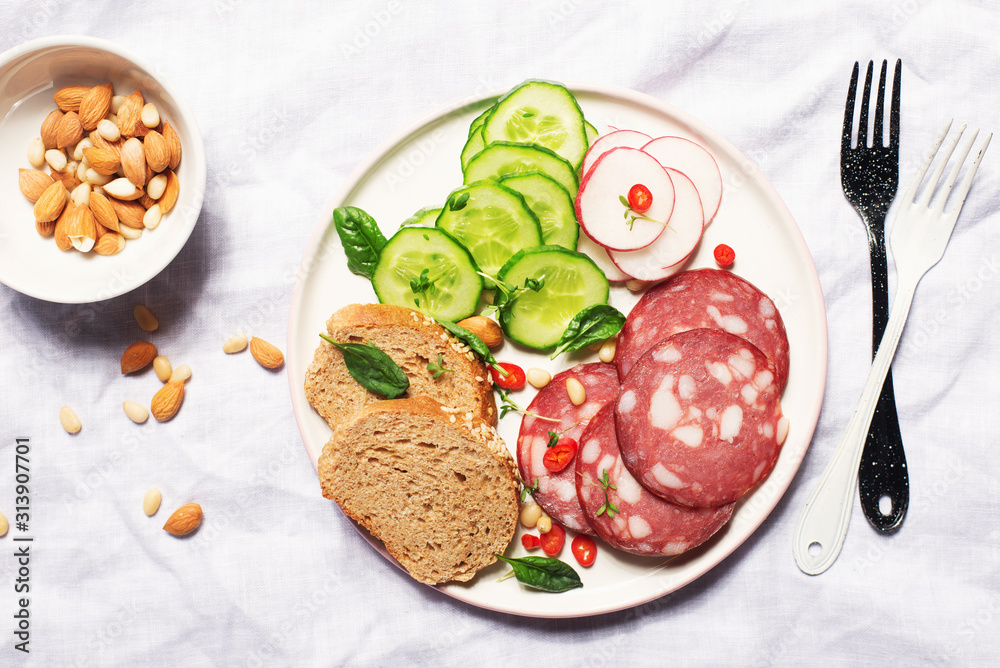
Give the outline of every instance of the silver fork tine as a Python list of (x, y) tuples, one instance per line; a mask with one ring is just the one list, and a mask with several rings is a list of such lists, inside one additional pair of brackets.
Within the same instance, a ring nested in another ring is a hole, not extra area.
[(873, 132), (873, 147), (882, 147), (883, 139), (884, 103), (887, 69), (887, 60), (883, 60), (881, 68), (879, 84), (875, 110), (875, 118)]
[(910, 184), (904, 196), (904, 201), (907, 205), (915, 200), (916, 193), (930, 164), (948, 133), (954, 119), (948, 121), (943, 131), (935, 141), (931, 148), (927, 152), (922, 163)]
[[(972, 182), (992, 137), (992, 132), (985, 140), (981, 146), (977, 155), (969, 169), (959, 188), (959, 193), (952, 207), (949, 211), (949, 215), (957, 217), (962, 207), (971, 187)], [(969, 143), (971, 148), (972, 142)]]
[(917, 203), (920, 207), (925, 208), (929, 207), (930, 201), (940, 181), (940, 178), (946, 167), (956, 146), (961, 138), (967, 126), (963, 124), (958, 133), (947, 148), (923, 192), (920, 197)]
[(868, 64), (861, 105), (858, 132), (857, 148), (862, 149), (867, 146), (869, 107), (870, 96), (873, 73), (873, 60)]

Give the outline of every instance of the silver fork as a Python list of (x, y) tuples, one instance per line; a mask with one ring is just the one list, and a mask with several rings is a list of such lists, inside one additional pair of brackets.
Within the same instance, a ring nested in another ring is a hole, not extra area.
[[(887, 326), (858, 403), (832, 459), (801, 513), (793, 537), (793, 554), (800, 569), (812, 576), (824, 572), (839, 556), (849, 524), (861, 453), (882, 385), (897, 347), (917, 285), (925, 273), (941, 259), (974, 177), (992, 136), (984, 140), (957, 191), (952, 192), (960, 171), (978, 135), (978, 129), (964, 147), (932, 206), (931, 202), (948, 162), (964, 131), (965, 125), (953, 139), (942, 156), (926, 187), (917, 199), (917, 192), (930, 165), (951, 128), (951, 120), (934, 143), (905, 194), (896, 216), (890, 238), (890, 244), (896, 264), (897, 286)], [(950, 200), (951, 206), (946, 212), (944, 207)]]

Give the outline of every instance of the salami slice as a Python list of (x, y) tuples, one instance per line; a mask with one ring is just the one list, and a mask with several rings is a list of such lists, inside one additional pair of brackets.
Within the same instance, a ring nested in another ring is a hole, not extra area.
[(730, 519), (735, 504), (731, 503), (715, 508), (695, 508), (676, 505), (660, 498), (642, 487), (623, 464), (617, 442), (613, 404), (607, 404), (592, 420), (582, 436), (576, 460), (577, 490), (583, 509), (590, 524), (601, 538), (614, 547), (633, 554), (648, 556), (676, 555), (700, 545), (718, 531)]
[(697, 328), (711, 328), (723, 330), (748, 340), (758, 348), (774, 363), (779, 391), (783, 390), (787, 381), (789, 366), (789, 346), (783, 321), (772, 300), (746, 280), (728, 271), (705, 268), (681, 272), (648, 290), (631, 311), (618, 337), (616, 359), (620, 378), (624, 379), (638, 359), (651, 347), (666, 338), (680, 332)]
[(636, 364), (623, 383), (616, 405), (616, 423), (619, 445), (625, 466), (645, 487), (667, 500), (685, 506), (714, 507), (735, 501), (772, 470), (787, 432), (787, 420), (782, 417), (774, 366), (763, 353), (744, 339), (716, 329), (693, 329), (673, 336), (652, 347)]
[[(527, 412), (547, 418), (555, 418), (559, 421), (540, 419), (530, 414), (523, 417), (517, 442), (517, 458), (521, 479), (531, 485), (537, 479), (538, 489), (531, 495), (548, 515), (565, 527), (580, 533), (595, 535), (584, 515), (577, 496), (574, 467), (572, 461), (564, 470), (554, 473), (544, 468), (543, 459), (551, 432), (561, 433), (562, 437), (572, 438), (578, 441), (586, 426), (599, 409), (617, 397), (619, 384), (614, 365), (597, 362), (578, 365), (556, 375), (547, 386), (541, 389), (527, 408)], [(580, 381), (586, 391), (586, 401), (578, 407), (574, 405), (567, 394), (566, 382), (571, 376)]]

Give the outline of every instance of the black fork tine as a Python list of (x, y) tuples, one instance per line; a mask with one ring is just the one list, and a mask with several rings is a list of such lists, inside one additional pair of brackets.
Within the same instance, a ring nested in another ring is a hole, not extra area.
[(851, 148), (854, 116), (855, 102), (859, 73), (859, 64), (857, 61), (854, 66), (846, 103), (842, 137), (842, 159)]
[(894, 79), (892, 91), (892, 99), (890, 113), (889, 140), (889, 147), (895, 161), (898, 161), (899, 142), (900, 104), (901, 59), (897, 59), (894, 71)]
[(887, 60), (883, 60), (881, 68), (877, 101), (876, 99), (875, 120), (873, 130), (873, 139), (872, 144), (873, 148), (879, 149), (883, 148), (884, 103), (887, 71)]
[(872, 80), (873, 78), (873, 61), (870, 61), (868, 65), (862, 100), (861, 105), (858, 132), (857, 148), (862, 149), (867, 146), (868, 130), (869, 106)]

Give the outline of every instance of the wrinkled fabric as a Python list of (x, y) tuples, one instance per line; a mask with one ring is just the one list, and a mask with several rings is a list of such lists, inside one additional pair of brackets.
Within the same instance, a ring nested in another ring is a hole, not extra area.
[[(988, 152), (943, 259), (920, 283), (893, 367), (899, 418), (909, 464), (912, 503), (901, 531), (886, 537), (869, 528), (856, 501), (843, 553), (828, 573), (810, 578), (796, 569), (790, 540), (799, 512), (830, 458), (860, 393), (870, 363), (870, 286), (865, 228), (840, 189), (839, 144), (847, 86), (854, 61), (903, 59), (900, 183), (906, 185), (926, 149), (949, 117), (992, 132), (1000, 105), (1000, 9), (983, 1), (811, 2), (617, 2), (542, 0), (533, 3), (301, 2), (42, 3), (15, 0), (0, 6), (0, 51), (41, 36), (69, 33), (107, 38), (153, 63), (195, 112), (208, 153), (208, 185), (198, 226), (177, 259), (146, 285), (106, 302), (70, 306), (43, 302), (0, 286), (0, 509), (13, 524), (0, 543), (0, 664), (46, 666), (573, 665), (988, 665), (1000, 651), (1000, 489), (996, 443), (1000, 427), (1000, 359), (994, 330), (1000, 315), (1000, 146)], [(240, 330), (285, 347), (288, 313), (297, 268), (325, 205), (353, 170), (387, 139), (419, 118), (458, 99), (508, 87), (527, 78), (602, 84), (637, 90), (689, 112), (729, 140), (764, 173), (795, 217), (815, 262), (826, 301), (829, 341), (827, 392), (812, 444), (790, 488), (762, 526), (721, 565), (674, 593), (634, 609), (582, 619), (537, 620), (478, 610), (409, 579), (372, 549), (320, 491), (293, 417), (286, 368), (266, 372), (246, 354), (224, 355), (221, 343)], [(181, 410), (172, 422), (132, 425), (120, 409), (126, 398), (146, 403), (158, 384), (151, 372), (122, 378), (117, 365), (122, 349), (142, 334), (131, 315), (137, 303), (149, 305), (162, 324), (153, 341), (174, 364), (188, 363), (193, 372)], [(30, 655), (15, 650), (15, 443), (16, 437), (31, 437)], [(173, 540), (160, 529), (170, 511), (191, 500), (205, 507), (205, 523), (190, 540)], [(85, 426), (72, 438), (59, 427), (58, 410), (72, 404)], [(151, 485), (163, 492), (163, 508), (150, 520), (140, 506)], [(14, 197), (15, 164), (4, 161), (5, 196)]]

